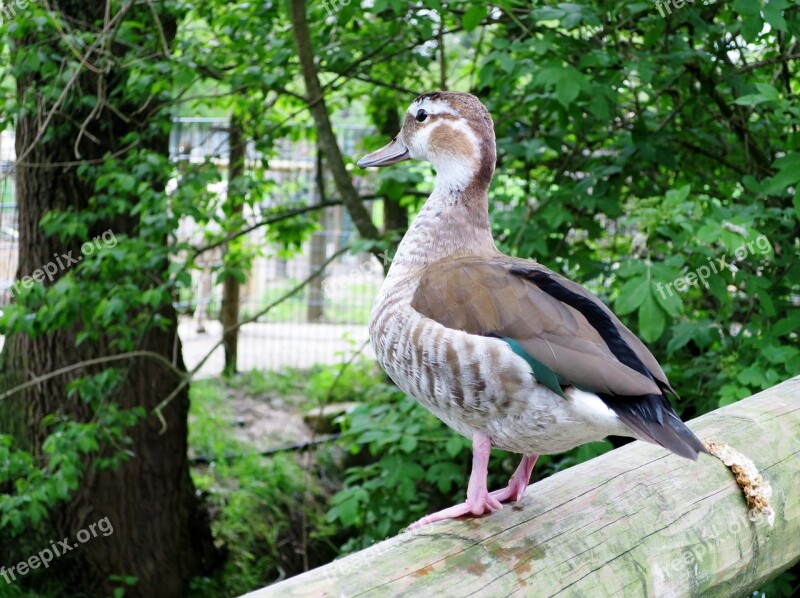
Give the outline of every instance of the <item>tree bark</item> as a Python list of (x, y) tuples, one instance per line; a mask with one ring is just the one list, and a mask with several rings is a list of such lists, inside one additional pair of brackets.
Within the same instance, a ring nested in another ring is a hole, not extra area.
[[(223, 330), (228, 331), (223, 334), (225, 361), (223, 373), (227, 376), (234, 375), (237, 370), (238, 344), (238, 336), (239, 328), (235, 326), (239, 319), (240, 301), (240, 282), (233, 276), (228, 275), (223, 280), (223, 289), (221, 307), (221, 318)], [(230, 120), (229, 135), (229, 158), (227, 196), (226, 200), (230, 206), (232, 215), (237, 218), (242, 212), (244, 200), (238, 196), (237, 186), (235, 181), (245, 173), (246, 143), (241, 123), (234, 114)]]
[[(56, 504), (39, 527), (24, 538), (0, 538), (0, 563), (13, 564), (48, 546), (50, 539), (76, 538), (79, 531), (107, 517), (114, 533), (91, 539), (22, 581), (64, 584), (77, 594), (110, 595), (118, 584), (109, 578), (115, 575), (136, 576), (137, 584), (126, 589), (126, 596), (185, 596), (191, 577), (206, 572), (216, 555), (207, 518), (197, 499), (187, 462), (187, 435), (188, 391), (184, 391), (162, 412), (168, 427), (162, 435), (160, 422), (151, 414), (129, 430), (131, 458), (114, 470), (98, 468), (97, 459), (118, 453), (120, 447), (104, 447), (85, 461), (85, 475), (70, 500)], [(18, 278), (29, 274), (70, 250), (80, 256), (80, 245), (68, 247), (56, 236), (46, 236), (39, 223), (45, 213), (55, 210), (88, 210), (95, 182), (80, 174), (76, 166), (54, 166), (61, 163), (74, 164), (76, 147), (83, 160), (97, 160), (126, 147), (126, 134), (139, 133), (142, 146), (168, 156), (168, 122), (141, 122), (123, 115), (142, 114), (141, 106), (124, 99), (129, 73), (115, 64), (107, 73), (85, 68), (42, 136), (39, 129), (43, 120), (36, 110), (23, 110), (18, 119), (16, 133), (17, 157), (25, 156), (16, 169), (20, 240)], [(97, 373), (101, 368), (93, 368), (50, 379), (0, 402), (0, 431), (16, 435), (17, 446), (28, 447), (39, 461), (44, 457), (42, 443), (50, 431), (40, 422), (45, 415), (56, 413), (84, 423), (93, 419), (93, 409), (82, 400), (67, 395), (66, 384), (79, 376)], [(21, 334), (10, 335), (0, 356), (0, 388), (4, 389), (80, 361), (119, 352), (106, 339), (76, 343), (78, 324), (34, 337)], [(108, 399), (124, 411), (141, 405), (148, 413), (176, 386), (178, 375), (153, 360), (123, 362), (125, 380)], [(170, 324), (166, 330), (154, 329), (145, 334), (138, 348), (159, 353), (183, 370), (176, 315), (170, 304), (159, 311)], [(44, 75), (27, 70), (17, 78), (18, 103), (25, 108), (38, 101), (47, 110), (58, 93)], [(69, 72), (76, 59), (66, 44), (34, 29), (11, 55), (33, 46), (53, 57)], [(74, 24), (103, 23), (105, 3), (60, 0), (61, 20)], [(150, 23), (157, 13), (166, 43), (174, 39), (177, 18), (160, 5), (136, 7), (128, 13), (138, 21)], [(137, 237), (138, 216), (125, 215), (98, 221), (89, 232), (91, 239), (109, 229), (117, 236)], [(109, 43), (90, 58), (98, 62), (102, 53), (112, 60), (128, 47)], [(147, 274), (163, 281), (168, 265), (165, 260)], [(93, 113), (97, 92), (105, 88), (103, 107)], [(154, 45), (142, 36), (143, 53), (150, 53)], [(97, 281), (111, 289), (116, 280)], [(84, 122), (88, 123), (79, 143), (79, 129)], [(151, 182), (162, 190), (165, 179)]]

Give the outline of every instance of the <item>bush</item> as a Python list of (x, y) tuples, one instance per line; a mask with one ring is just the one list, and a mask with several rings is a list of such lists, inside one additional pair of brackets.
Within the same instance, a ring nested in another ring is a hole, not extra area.
[[(330, 561), (337, 553), (334, 527), (325, 521), (325, 515), (330, 491), (319, 481), (322, 477), (310, 455), (286, 452), (268, 456), (258, 455), (252, 448), (233, 438), (230, 432), (231, 410), (224, 393), (227, 387), (218, 382), (204, 381), (193, 384), (189, 441), (192, 452), (208, 457), (209, 465), (193, 469), (193, 480), (206, 499), (212, 518), (212, 529), (216, 542), (224, 548), (226, 557), (222, 570), (213, 578), (194, 579), (195, 596), (236, 596)], [(260, 392), (269, 387), (289, 389), (286, 374), (275, 377), (255, 375), (236, 378), (231, 387), (250, 392)]]

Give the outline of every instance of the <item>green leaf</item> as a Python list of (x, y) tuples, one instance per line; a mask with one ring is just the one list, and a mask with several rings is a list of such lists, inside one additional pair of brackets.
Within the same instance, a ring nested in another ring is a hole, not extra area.
[(227, 277), (233, 277), (238, 283), (242, 285), (246, 283), (246, 275), (244, 271), (240, 268), (232, 267), (228, 267), (221, 270), (216, 278), (216, 283), (219, 284), (223, 282)]
[(645, 262), (641, 260), (636, 260), (630, 259), (620, 263), (617, 273), (620, 276), (624, 278), (629, 278), (636, 274), (643, 274), (647, 268)]
[(666, 286), (673, 280), (664, 280), (660, 281), (652, 280), (650, 291), (656, 299), (658, 303), (671, 317), (675, 318), (679, 316), (682, 311), (683, 303), (679, 293), (675, 291), (673, 287)]
[(800, 310), (796, 310), (791, 312), (774, 324), (771, 331), (775, 336), (784, 336), (789, 335), (800, 329)]
[(761, 0), (734, 0), (732, 6), (735, 11), (742, 15), (756, 15), (760, 13), (762, 4)]
[(355, 525), (360, 519), (360, 508), (362, 501), (368, 500), (368, 496), (366, 490), (361, 487), (356, 487), (343, 490), (333, 497), (332, 501), (334, 505), (327, 515), (328, 520), (332, 522), (338, 519), (343, 525), (348, 526)]
[(696, 232), (696, 238), (701, 242), (709, 245), (719, 240), (721, 234), (723, 229), (720, 222), (709, 220), (702, 225)]
[(517, 64), (513, 57), (510, 53), (504, 52), (500, 52), (495, 54), (499, 55), (498, 56), (498, 60), (503, 71), (509, 74), (513, 72)]
[(556, 8), (550, 7), (543, 7), (532, 11), (532, 15), (536, 21), (547, 21), (558, 20), (564, 16), (565, 12)]
[(670, 356), (693, 340), (694, 336), (694, 327), (690, 325), (678, 325), (673, 328), (673, 336), (669, 341), (667, 347), (667, 351)]
[(88, 433), (84, 433), (78, 437), (78, 446), (81, 452), (88, 453), (94, 450), (98, 450), (99, 446), (96, 440), (93, 436)]
[(458, 436), (451, 436), (447, 441), (445, 447), (446, 451), (450, 457), (455, 457), (462, 451), (464, 444), (462, 439)]
[(649, 293), (650, 282), (646, 276), (641, 276), (635, 278), (629, 279), (623, 286), (614, 304), (614, 310), (617, 315), (625, 315), (634, 311), (641, 306), (645, 298)]
[(780, 93), (773, 86), (766, 83), (757, 82), (755, 85), (761, 95), (769, 101), (775, 101), (780, 99)]
[(770, 24), (773, 29), (781, 31), (787, 31), (787, 24), (783, 14), (783, 10), (789, 7), (789, 3), (785, 0), (769, 0), (762, 9), (765, 21)]
[(734, 100), (734, 104), (748, 106), (757, 105), (764, 102), (768, 101), (763, 95), (759, 94), (746, 94), (739, 97)]
[(764, 192), (771, 195), (778, 195), (791, 186), (796, 185), (800, 180), (800, 172), (796, 172), (786, 169), (777, 173), (764, 188)]
[(368, 444), (374, 442), (386, 443), (391, 438), (391, 434), (385, 430), (381, 429), (368, 429), (359, 435), (357, 442), (360, 444)]
[(665, 204), (675, 206), (682, 204), (688, 198), (691, 191), (691, 185), (685, 185), (677, 189), (669, 189), (665, 195)]
[(648, 289), (645, 293), (645, 297), (639, 309), (639, 331), (643, 339), (647, 342), (655, 342), (662, 334), (665, 327), (665, 313), (659, 305), (654, 296), (650, 293)]
[(626, 11), (632, 15), (646, 11), (652, 10), (653, 6), (653, 2), (641, 2), (637, 3), (625, 4), (621, 5)]
[(726, 269), (713, 276), (706, 281), (712, 294), (721, 302), (725, 303), (730, 301), (729, 294), (727, 288), (727, 282), (725, 278), (725, 272), (729, 272), (727, 265)]
[(563, 69), (561, 77), (556, 84), (556, 95), (559, 103), (566, 108), (578, 97), (581, 88), (582, 76), (578, 72), (571, 69)]
[(773, 300), (770, 294), (767, 289), (760, 289), (755, 293), (758, 298), (763, 311), (766, 316), (773, 317), (777, 314)]
[(403, 452), (408, 453), (412, 453), (416, 448), (418, 444), (417, 438), (413, 436), (404, 436), (400, 443), (400, 448)]
[(740, 372), (737, 376), (737, 380), (743, 384), (755, 387), (760, 387), (764, 385), (766, 381), (764, 374), (758, 368), (751, 366)]
[(467, 31), (472, 31), (480, 24), (482, 20), (488, 16), (488, 12), (486, 8), (483, 4), (478, 4), (472, 6), (467, 10), (462, 19), (462, 26)]
[(742, 28), (742, 35), (747, 42), (754, 42), (757, 40), (760, 33), (763, 28), (763, 21), (759, 13), (752, 15), (744, 15), (742, 19), (743, 23)]
[(771, 194), (779, 194), (785, 189), (800, 182), (800, 152), (794, 152), (777, 159), (772, 165), (779, 171), (764, 188), (764, 192)]

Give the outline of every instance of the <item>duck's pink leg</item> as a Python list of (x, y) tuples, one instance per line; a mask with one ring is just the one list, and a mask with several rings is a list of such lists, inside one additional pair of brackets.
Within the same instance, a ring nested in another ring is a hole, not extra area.
[(500, 502), (489, 494), (487, 485), (488, 462), (491, 449), (491, 439), (485, 434), (476, 432), (473, 437), (473, 460), (471, 473), (468, 486), (466, 502), (454, 506), (424, 517), (410, 526), (409, 529), (415, 529), (434, 522), (458, 517), (467, 514), (480, 515), (487, 511), (496, 510), (502, 508)]
[(501, 502), (511, 499), (518, 501), (522, 498), (528, 485), (533, 468), (538, 458), (538, 455), (525, 455), (509, 481), (508, 487), (495, 491), (490, 494), (491, 497)]

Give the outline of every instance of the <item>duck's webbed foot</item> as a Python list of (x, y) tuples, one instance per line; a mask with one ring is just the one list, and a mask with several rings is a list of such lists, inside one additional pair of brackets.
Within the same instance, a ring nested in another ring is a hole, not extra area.
[(426, 516), (411, 525), (408, 529), (415, 529), (434, 522), (455, 518), (468, 514), (479, 515), (502, 508), (500, 501), (488, 492), (487, 485), (488, 462), (491, 449), (491, 439), (485, 434), (476, 431), (473, 437), (473, 461), (467, 494), (467, 498), (465, 502)]

